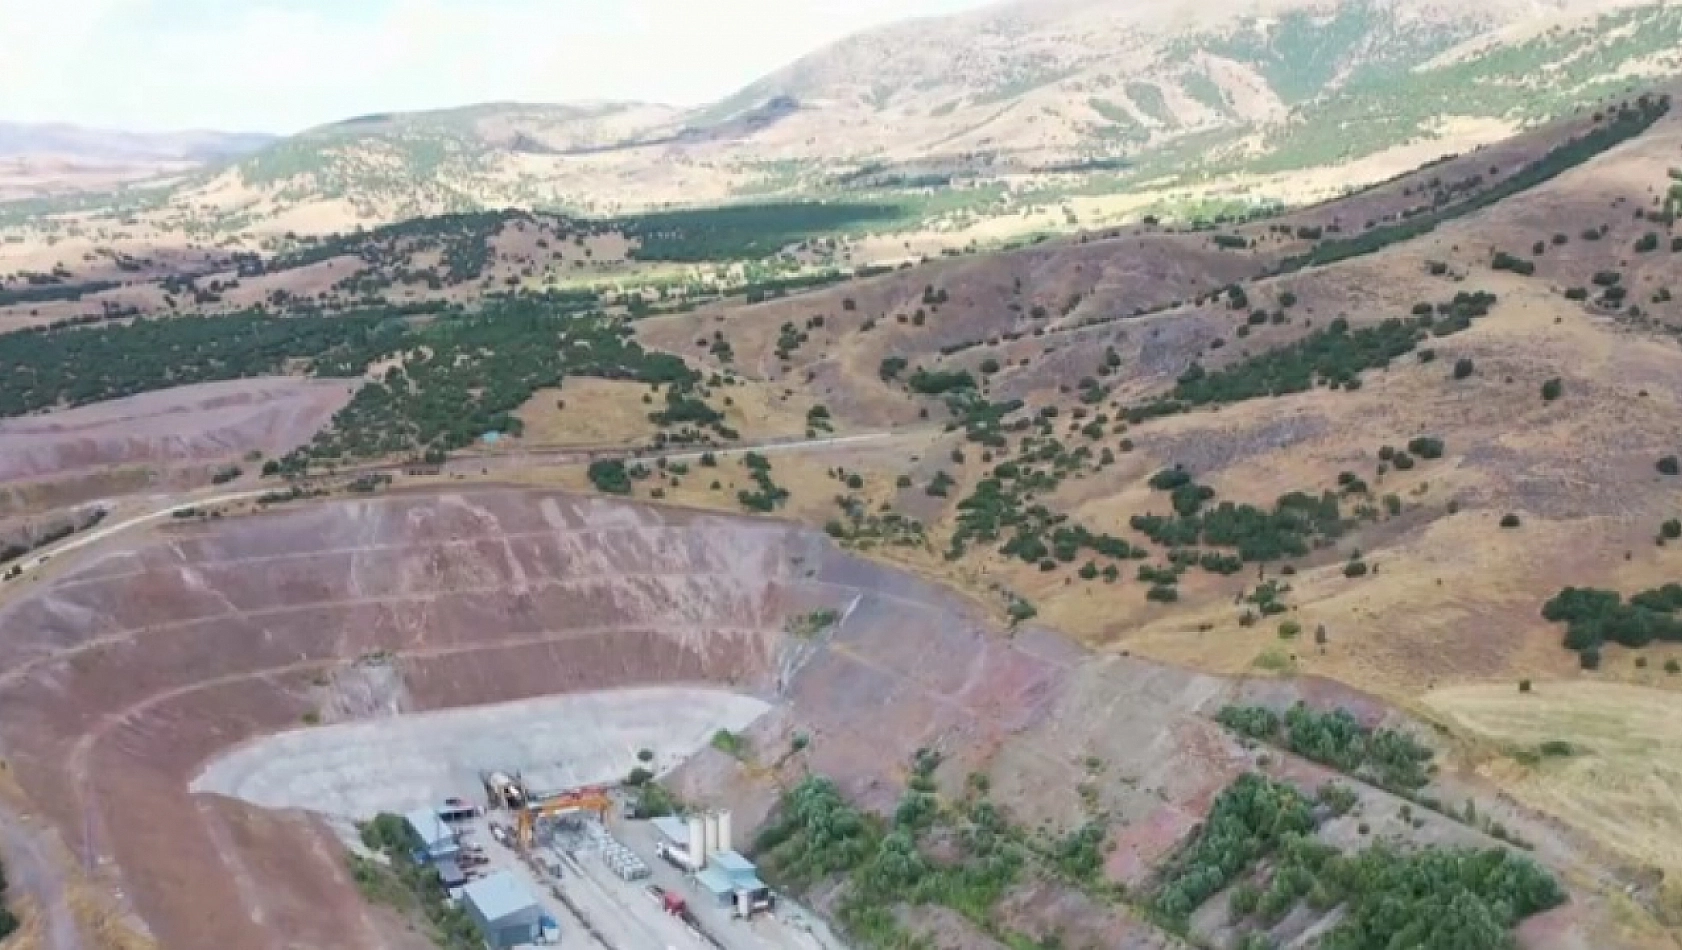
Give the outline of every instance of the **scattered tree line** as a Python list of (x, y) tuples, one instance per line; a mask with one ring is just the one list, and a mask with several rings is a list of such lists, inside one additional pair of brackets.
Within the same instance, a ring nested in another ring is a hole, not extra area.
[(1304, 254), (1284, 259), (1275, 271), (1281, 274), (1312, 266), (1320, 266), (1379, 251), (1387, 246), (1427, 234), (1440, 224), (1486, 208), (1547, 181), (1642, 133), (1670, 110), (1670, 96), (1642, 95), (1632, 103), (1626, 103), (1606, 113), (1594, 128), (1559, 145), (1537, 160), (1456, 204), (1414, 216), (1402, 222), (1370, 229), (1357, 236), (1323, 241)]

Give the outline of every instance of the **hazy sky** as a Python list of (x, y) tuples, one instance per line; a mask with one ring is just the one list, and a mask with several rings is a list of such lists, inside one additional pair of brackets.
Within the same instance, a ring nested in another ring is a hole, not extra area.
[(812, 49), (859, 29), (905, 17), (946, 13), (985, 5), (986, 0), (0, 0), (0, 120), (54, 121), (139, 130), (198, 128), (286, 132), (363, 113), (433, 108), (494, 100), (638, 99), (692, 105), (720, 97)]

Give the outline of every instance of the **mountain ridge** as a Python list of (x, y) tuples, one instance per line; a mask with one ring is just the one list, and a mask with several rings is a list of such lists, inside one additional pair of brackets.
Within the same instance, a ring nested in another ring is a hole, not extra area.
[(0, 157), (35, 155), (54, 155), (89, 160), (143, 160), (214, 161), (239, 157), (281, 140), (281, 136), (256, 132), (229, 132), (201, 129), (160, 132), (140, 132), (99, 128), (59, 122), (45, 123), (0, 121)]

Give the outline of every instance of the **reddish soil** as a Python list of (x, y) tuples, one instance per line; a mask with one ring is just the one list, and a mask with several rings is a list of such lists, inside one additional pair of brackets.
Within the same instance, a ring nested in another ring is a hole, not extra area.
[[(808, 761), (875, 805), (891, 804), (913, 750), (928, 745), (948, 752), (942, 779), (959, 784), (970, 770), (991, 770), (1001, 791), (1027, 783), (1061, 791), (1023, 798), (1023, 816), (1069, 816), (1080, 807), (1070, 788), (1090, 744), (1119, 728), (1077, 719), (1093, 693), (1122, 686), (1096, 682), (1073, 648), (1040, 634), (1003, 639), (969, 614), (963, 603), (900, 574), (841, 555), (814, 533), (765, 522), (508, 492), (389, 498), (172, 527), (162, 542), (110, 554), (0, 613), (0, 743), (26, 791), (76, 851), (112, 860), (137, 911), (170, 949), (344, 945), (381, 946), (380, 928), (345, 875), (339, 848), (326, 829), (304, 816), (261, 812), (221, 798), (185, 794), (189, 777), (218, 751), (253, 736), (296, 726), (315, 703), (312, 681), (361, 655), (390, 650), (415, 708), (438, 708), (633, 684), (712, 682), (761, 695), (781, 705), (755, 738), (757, 749), (787, 748), (771, 734), (798, 729), (813, 736)], [(819, 646), (783, 635), (787, 617), (819, 603), (851, 610), (832, 641)], [(745, 819), (773, 795), (759, 779), (713, 764), (727, 781), (710, 794), (740, 796)], [(1121, 714), (1134, 734), (1207, 725), (1171, 726), (1169, 707), (1143, 697)], [(1205, 773), (1164, 742), (1148, 754), (1174, 772)], [(1166, 695), (1202, 678), (1157, 671)], [(1154, 794), (1125, 805), (1147, 820)]]
[[(268, 812), (185, 788), (207, 759), (248, 738), (297, 727), (335, 671), (373, 653), (389, 653), (411, 710), (437, 709), (616, 686), (716, 683), (765, 698), (775, 707), (747, 736), (769, 765), (800, 731), (811, 743), (785, 770), (827, 773), (867, 806), (892, 808), (917, 748), (939, 749), (945, 759), (936, 777), (954, 793), (978, 771), (1018, 822), (1054, 831), (1076, 828), (1097, 809), (1112, 819), (1112, 877), (1135, 885), (1200, 819), (1217, 791), (1255, 758), (1205, 717), (1236, 694), (1230, 682), (1122, 657), (1095, 657), (1050, 634), (1029, 629), (1004, 637), (958, 598), (901, 573), (839, 553), (819, 532), (758, 520), (507, 490), (388, 496), (165, 527), (161, 539), (106, 553), (0, 612), (0, 749), (30, 799), (77, 854), (96, 856), (162, 946), (175, 950), (343, 946), (405, 948), (408, 936), (365, 903), (346, 874), (340, 844), (320, 821), (301, 813)], [(1126, 912), (1056, 888), (1009, 911), (1026, 932), (1081, 934), (1102, 946), (1159, 946), (1159, 935)], [(745, 831), (771, 808), (776, 790), (768, 773), (708, 749), (674, 778), (685, 798), (731, 804)], [(842, 612), (842, 622), (815, 642), (785, 635), (788, 619), (822, 605)]]
[(205, 472), (255, 451), (278, 455), (310, 439), (349, 398), (351, 386), (344, 382), (265, 377), (181, 387), (66, 410), (0, 421), (0, 485), (87, 478), (118, 467), (143, 467), (159, 473)]

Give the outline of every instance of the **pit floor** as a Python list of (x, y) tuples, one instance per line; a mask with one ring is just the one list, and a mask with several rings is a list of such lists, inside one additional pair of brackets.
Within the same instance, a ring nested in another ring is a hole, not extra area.
[[(295, 808), (363, 821), (383, 812), (401, 814), (413, 808), (443, 803), (447, 797), (482, 800), (481, 771), (519, 772), (534, 792), (621, 781), (638, 764), (664, 774), (705, 746), (719, 729), (741, 731), (770, 708), (762, 700), (716, 688), (658, 687), (591, 692), (294, 729), (236, 747), (209, 763), (191, 784), (191, 791), (217, 793), (269, 808)], [(638, 761), (642, 749), (654, 754), (649, 763)]]

